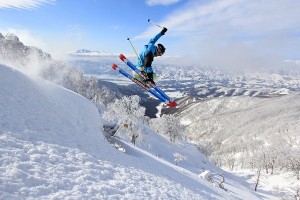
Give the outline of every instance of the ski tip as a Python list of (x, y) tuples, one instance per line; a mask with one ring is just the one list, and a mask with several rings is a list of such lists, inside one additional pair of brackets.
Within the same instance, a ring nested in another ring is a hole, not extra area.
[(176, 107), (177, 105), (178, 104), (174, 101), (170, 101), (167, 105), (167, 106), (173, 108), (171, 107)]
[(120, 54), (119, 57), (123, 62), (126, 58), (123, 54)]
[(115, 70), (119, 69), (117, 68), (119, 67), (115, 64), (112, 64), (112, 68)]

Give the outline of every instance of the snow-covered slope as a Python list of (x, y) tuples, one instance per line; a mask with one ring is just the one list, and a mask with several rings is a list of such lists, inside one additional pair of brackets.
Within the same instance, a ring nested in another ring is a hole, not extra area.
[[(123, 153), (110, 146), (104, 138), (102, 131), (102, 120), (95, 106), (86, 99), (70, 91), (53, 84), (37, 78), (31, 78), (18, 71), (6, 66), (0, 65), (0, 199), (134, 199), (258, 199), (255, 195), (235, 181), (228, 180), (229, 193), (199, 178), (194, 171), (201, 166), (216, 169), (212, 164), (198, 164), (192, 159), (197, 159), (195, 148), (186, 149), (191, 155), (194, 151), (194, 157), (189, 156), (182, 166), (191, 166), (190, 171), (174, 165), (167, 161), (171, 151), (177, 150), (183, 153), (185, 148), (172, 146), (170, 142), (165, 150), (160, 149), (168, 143), (156, 136), (152, 138), (153, 147), (151, 153), (124, 143), (128, 153)], [(199, 160), (205, 160), (198, 151)], [(155, 157), (160, 154), (160, 158)]]
[(61, 87), (37, 78), (30, 78), (19, 72), (8, 67), (1, 66), (1, 88), (0, 92), (1, 104), (1, 111), (0, 115), (1, 123), (1, 132), (8, 132), (15, 133), (23, 137), (28, 136), (28, 139), (35, 141), (44, 141), (50, 143), (76, 148), (80, 145), (82, 149), (92, 152), (96, 150), (99, 146), (108, 146), (104, 140), (101, 131), (101, 121), (97, 109), (86, 99)]
[(266, 142), (271, 135), (273, 137), (275, 133), (288, 129), (292, 133), (297, 133), (300, 129), (299, 121), (300, 117), (300, 93), (290, 93), (289, 95), (277, 97), (269, 98), (234, 97), (229, 97), (217, 98), (196, 103), (181, 113), (182, 122), (187, 125), (189, 134), (193, 135), (193, 139), (200, 142), (205, 140), (212, 141), (222, 141), (239, 137), (251, 136), (251, 137), (258, 133)]
[[(187, 125), (186, 135), (193, 143), (198, 144), (216, 164), (230, 170), (245, 170), (249, 181), (252, 185), (258, 179), (249, 177), (256, 177), (257, 169), (265, 168), (262, 171), (263, 180), (259, 184), (259, 188), (266, 188), (279, 198), (284, 199), (288, 199), (297, 193), (300, 184), (293, 167), (293, 162), (299, 160), (299, 153), (300, 136), (299, 138), (300, 125), (299, 121), (300, 117), (300, 94), (296, 92), (292, 92), (287, 95), (269, 98), (237, 97), (228, 97), (216, 98), (195, 103), (184, 110), (180, 115), (182, 122)], [(269, 170), (272, 166), (272, 172)], [(267, 160), (271, 160), (272, 164)]]

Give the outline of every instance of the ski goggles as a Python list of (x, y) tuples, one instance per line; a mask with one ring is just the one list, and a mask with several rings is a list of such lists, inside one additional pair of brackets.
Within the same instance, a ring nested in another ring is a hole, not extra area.
[(163, 53), (165, 52), (161, 52), (163, 51), (159, 48), (157, 48), (158, 53), (161, 55), (165, 54)]

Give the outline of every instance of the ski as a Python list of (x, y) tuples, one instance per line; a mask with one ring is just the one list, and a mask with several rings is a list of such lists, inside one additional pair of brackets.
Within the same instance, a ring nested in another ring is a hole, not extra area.
[(133, 82), (137, 84), (139, 86), (153, 95), (157, 98), (164, 103), (167, 103), (167, 106), (172, 107), (176, 106), (176, 103), (175, 105), (168, 100), (158, 93), (153, 89), (146, 84), (135, 78), (124, 70), (120, 68), (115, 64), (112, 64), (112, 68), (117, 71), (121, 74), (129, 79)]
[[(120, 54), (119, 57), (124, 63), (128, 66), (136, 73), (145, 80), (147, 79), (147, 77), (137, 69), (137, 67), (133, 64), (122, 54)], [(168, 96), (157, 86), (155, 84), (149, 83), (149, 85), (163, 97), (168, 100), (168, 106), (173, 107), (174, 107), (178, 104), (175, 101), (171, 100), (172, 99)]]

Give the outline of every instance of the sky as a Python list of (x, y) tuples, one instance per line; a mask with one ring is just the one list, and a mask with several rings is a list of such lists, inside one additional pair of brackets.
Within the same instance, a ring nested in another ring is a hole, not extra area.
[[(277, 67), (287, 60), (300, 61), (300, 14), (299, 10), (300, 0), (250, 0), (126, 0), (87, 0), (83, 1), (61, 0), (0, 0), (0, 31), (4, 36), (8, 31), (16, 34), (24, 44), (38, 47), (49, 53), (59, 54), (84, 48), (91, 50), (103, 50), (113, 53), (135, 54), (127, 39), (129, 37), (137, 51), (140, 51), (150, 38), (162, 29), (154, 24), (169, 28), (166, 34), (158, 41), (166, 47), (165, 58), (174, 58), (175, 63), (190, 64), (194, 63), (206, 66), (214, 66), (228, 68), (244, 68)], [(149, 23), (149, 19), (156, 24)]]

